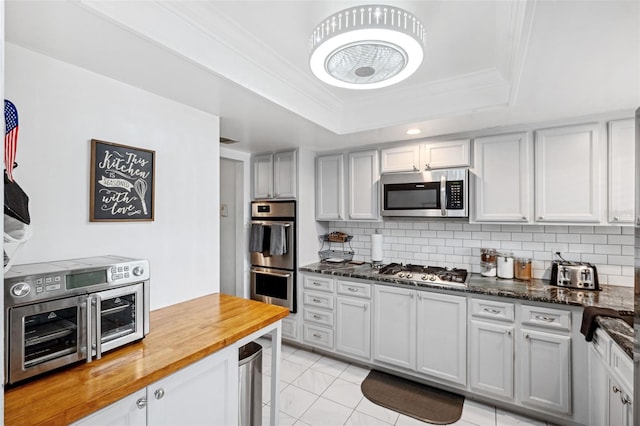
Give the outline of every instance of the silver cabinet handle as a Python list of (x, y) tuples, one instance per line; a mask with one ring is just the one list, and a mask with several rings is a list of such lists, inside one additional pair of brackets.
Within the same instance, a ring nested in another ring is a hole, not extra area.
[(359, 290), (360, 289), (349, 287), (347, 289), (352, 292), (358, 292)]
[(614, 218), (614, 221), (619, 221), (619, 216), (614, 216), (613, 220)]
[(491, 314), (496, 315), (500, 313), (501, 311), (496, 309), (490, 308), (483, 308), (483, 311)]
[(313, 285), (317, 286), (321, 286), (322, 284), (318, 282), (314, 281), (313, 280)]
[(413, 167), (413, 171), (418, 171), (418, 169), (415, 165), (411, 166)]
[(165, 394), (165, 393), (164, 389), (160, 388), (155, 391), (154, 394), (155, 399), (159, 400), (163, 398)]
[(313, 298), (313, 302), (317, 303), (321, 303), (321, 300), (317, 298)]
[(314, 332), (313, 337), (318, 338), (318, 339), (322, 337), (320, 334), (315, 333)]
[(430, 169), (430, 163), (426, 163), (425, 166), (425, 171), (431, 170)]
[(526, 216), (522, 216), (522, 220), (525, 220), (526, 222), (527, 218)]
[(410, 298), (413, 299), (414, 298), (414, 294), (412, 291), (410, 294)]
[(315, 314), (313, 316), (314, 318), (319, 320), (319, 319), (323, 318), (319, 315)]
[(555, 318), (553, 317), (546, 316), (540, 315), (536, 315), (536, 319), (537, 319), (541, 321), (548, 322), (550, 323), (555, 321)]
[(543, 216), (539, 216), (538, 219), (541, 220), (545, 218)]
[(422, 300), (423, 298), (422, 294), (420, 293), (418, 293), (417, 296), (419, 300)]
[(364, 312), (365, 311), (367, 311), (368, 307), (369, 306), (365, 304), (366, 305), (363, 305)]
[(621, 393), (621, 389), (619, 388), (617, 387), (619, 386), (614, 385), (612, 388), (613, 392), (616, 393)]
[(441, 216), (446, 216), (447, 211), (446, 210), (446, 177), (443, 175), (441, 178), (440, 194), (441, 208)]
[(530, 337), (528, 333), (524, 335), (524, 338), (528, 340), (530, 339)]
[(512, 334), (511, 330), (508, 330), (506, 334), (508, 335), (506, 336), (511, 336)]
[(145, 397), (141, 397), (136, 401), (136, 405), (138, 409), (143, 409), (146, 407), (147, 403), (147, 401)]
[(631, 405), (632, 401), (630, 397), (629, 399), (629, 396), (620, 394), (620, 398), (621, 402), (623, 405)]

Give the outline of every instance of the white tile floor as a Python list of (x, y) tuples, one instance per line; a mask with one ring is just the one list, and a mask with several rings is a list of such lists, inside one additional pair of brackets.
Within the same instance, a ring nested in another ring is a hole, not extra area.
[[(280, 426), (292, 425), (299, 426), (424, 426), (428, 424), (390, 410), (372, 403), (363, 396), (359, 386), (370, 370), (361, 367), (295, 347), (283, 344), (282, 349), (281, 372)], [(461, 419), (452, 425), (461, 426), (547, 426), (546, 422), (527, 418), (490, 406), (466, 399)], [(270, 385), (270, 367), (271, 359), (270, 340), (261, 339), (260, 343), (265, 349), (263, 353), (263, 425), (269, 425), (270, 402), (271, 398)]]

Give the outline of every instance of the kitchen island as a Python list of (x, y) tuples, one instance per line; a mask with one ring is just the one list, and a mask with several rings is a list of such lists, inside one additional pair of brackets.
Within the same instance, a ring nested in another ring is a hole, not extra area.
[[(270, 331), (274, 331), (272, 376), (277, 378), (280, 346), (280, 320), (288, 315), (289, 311), (282, 307), (220, 294), (213, 294), (153, 311), (150, 315), (150, 333), (141, 341), (107, 353), (99, 360), (66, 368), (14, 387), (5, 391), (5, 425), (65, 425), (74, 422), (207, 357), (231, 345), (239, 345)], [(278, 384), (278, 380), (272, 380), (272, 393)], [(271, 419), (274, 425), (276, 411), (272, 410)]]

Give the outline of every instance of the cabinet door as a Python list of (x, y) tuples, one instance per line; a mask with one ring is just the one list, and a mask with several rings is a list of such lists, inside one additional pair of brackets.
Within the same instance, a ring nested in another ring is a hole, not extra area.
[(322, 220), (327, 221), (344, 219), (343, 210), (343, 195), (344, 187), (343, 164), (343, 154), (324, 156), (316, 158), (316, 220)]
[(425, 170), (441, 168), (456, 167), (465, 167), (470, 165), (470, 139), (457, 140), (442, 142), (429, 142), (424, 145), (424, 154), (423, 163)]
[(350, 220), (377, 220), (379, 217), (379, 212), (380, 208), (378, 198), (379, 191), (378, 190), (379, 175), (378, 168), (378, 154), (377, 150), (369, 150), (371, 151), (358, 152), (349, 154), (349, 184), (348, 215)]
[(589, 425), (594, 426), (607, 425), (607, 412), (608, 394), (607, 390), (608, 384), (608, 377), (604, 361), (595, 347), (593, 343), (588, 345), (587, 361), (588, 359), (588, 368), (589, 418)]
[(493, 395), (503, 399), (512, 400), (514, 396), (514, 327), (510, 325), (502, 325), (481, 321), (471, 320), (470, 325), (470, 348), (469, 352), (470, 386), (474, 392)]
[(367, 359), (370, 359), (371, 347), (371, 315), (370, 302), (365, 300), (342, 297), (336, 298), (336, 311), (337, 317), (336, 324), (336, 350), (342, 353)]
[(254, 199), (267, 199), (273, 197), (273, 154), (254, 155), (252, 162), (253, 164), (253, 195)]
[(297, 170), (296, 151), (290, 151), (286, 152), (274, 153), (273, 184), (274, 198), (296, 198), (297, 194), (297, 180), (296, 178)]
[(571, 414), (571, 382), (570, 378), (571, 364), (570, 352), (571, 340), (569, 336), (565, 336), (523, 329), (520, 341), (521, 366), (520, 364), (521, 382), (520, 397), (523, 404), (563, 414)]
[(466, 385), (466, 323), (466, 298), (457, 296), (417, 291), (417, 370), (422, 373), (463, 385)]
[(472, 214), (476, 222), (526, 222), (530, 220), (532, 193), (532, 164), (531, 147), (526, 133), (477, 138), (474, 142), (474, 160), (475, 176), (474, 183), (475, 203)]
[(375, 360), (410, 369), (415, 369), (416, 329), (416, 314), (415, 291), (401, 288), (381, 286), (376, 285), (374, 289), (374, 319), (373, 356)]
[(608, 423), (605, 425), (612, 426), (618, 425), (625, 426), (633, 426), (632, 398), (632, 393), (627, 390), (619, 381), (612, 377), (608, 377), (608, 393), (607, 397), (608, 411)]
[(615, 121), (609, 122), (608, 147), (608, 221), (614, 223), (634, 223), (635, 167), (635, 125), (633, 119)]
[(541, 222), (589, 222), (596, 223), (600, 221), (600, 156), (598, 130), (596, 124), (589, 124), (536, 131), (535, 148), (535, 220)]
[(420, 170), (420, 145), (410, 145), (381, 149), (381, 173), (393, 172), (414, 171)]
[(126, 397), (76, 422), (71, 426), (146, 426), (147, 422), (146, 399), (146, 388)]
[(147, 387), (148, 397), (148, 425), (192, 425), (201, 424), (225, 426), (238, 424), (238, 348), (230, 346), (159, 381)]

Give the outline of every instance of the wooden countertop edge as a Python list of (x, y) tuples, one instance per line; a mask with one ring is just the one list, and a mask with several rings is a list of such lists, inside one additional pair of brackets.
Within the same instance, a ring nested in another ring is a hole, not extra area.
[[(5, 425), (67, 425), (101, 409), (220, 350), (257, 331), (286, 317), (290, 313), (287, 309), (250, 300), (218, 294), (212, 294), (151, 312), (151, 332), (144, 340), (105, 354), (102, 359), (88, 364), (80, 364), (54, 373), (5, 391)], [(173, 319), (175, 315), (192, 315), (196, 317), (203, 314), (208, 319), (195, 327), (191, 340), (183, 335), (185, 324), (192, 320), (186, 318)], [(176, 350), (162, 345), (162, 338), (170, 339), (177, 336), (195, 347), (180, 347)], [(101, 382), (85, 396), (77, 393), (91, 388), (90, 382)], [(201, 335), (210, 336), (211, 341), (201, 342)]]

